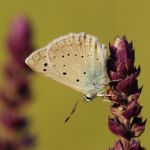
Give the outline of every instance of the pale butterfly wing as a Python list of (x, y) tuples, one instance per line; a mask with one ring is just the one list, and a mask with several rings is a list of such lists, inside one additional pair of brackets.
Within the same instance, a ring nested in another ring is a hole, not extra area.
[(42, 48), (37, 50), (32, 53), (25, 61), (28, 66), (33, 70), (47, 77), (55, 80), (63, 84), (65, 84), (67, 81), (64, 79), (60, 77), (59, 76), (59, 75), (55, 70), (54, 68), (56, 67), (51, 64), (49, 64), (47, 56), (46, 49), (48, 47), (44, 47)]
[[(64, 80), (60, 80), (60, 82), (72, 88), (81, 92), (86, 93), (91, 90), (97, 90), (96, 93), (102, 87), (101, 85), (102, 81), (106, 80), (107, 79), (106, 66), (107, 55), (107, 51), (98, 41), (96, 37), (82, 33), (71, 33), (71, 34), (60, 37), (54, 40), (48, 45), (46, 50), (49, 63), (50, 64), (55, 67), (53, 68), (55, 72), (60, 76), (58, 77)], [(54, 79), (55, 80), (56, 76)], [(64, 82), (65, 79), (65, 84)]]
[(97, 92), (103, 89), (102, 83), (105, 83), (106, 80), (108, 80), (106, 68), (107, 55), (107, 51), (105, 47), (99, 43), (96, 37), (83, 33), (72, 33), (58, 38), (54, 40), (47, 46), (38, 50), (37, 50), (30, 55), (26, 60), (26, 64), (30, 66), (33, 70), (45, 76), (55, 80), (72, 88), (80, 92), (84, 93), (88, 93), (88, 91), (93, 91)]

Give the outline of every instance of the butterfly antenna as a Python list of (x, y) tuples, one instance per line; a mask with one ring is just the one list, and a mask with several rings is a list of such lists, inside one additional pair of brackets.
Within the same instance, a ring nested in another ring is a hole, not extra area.
[(70, 111), (70, 115), (65, 119), (65, 123), (68, 122), (68, 121), (72, 115), (73, 115), (76, 110), (79, 103), (79, 99), (74, 105), (71, 112)]

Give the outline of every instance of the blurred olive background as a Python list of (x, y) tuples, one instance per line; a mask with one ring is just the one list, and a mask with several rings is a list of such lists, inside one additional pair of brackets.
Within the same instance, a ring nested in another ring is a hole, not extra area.
[[(124, 0), (126, 1), (118, 0), (41, 0), (14, 0), (8, 1), (4, 0), (0, 0), (0, 56), (1, 78), (2, 80), (2, 67), (4, 64), (7, 57), (5, 52), (6, 48), (5, 44), (5, 40), (10, 22), (13, 17), (19, 14), (25, 14), (29, 17), (33, 27), (34, 33), (34, 45), (38, 48), (44, 46), (53, 39), (69, 32), (78, 32), (82, 31), (96, 35), (99, 37), (100, 41), (107, 44), (113, 41), (116, 35), (126, 35), (129, 41), (133, 40), (134, 47), (136, 50), (136, 65), (141, 64), (142, 72), (139, 78), (139, 84), (144, 86), (142, 94), (140, 98), (140, 102), (144, 107), (142, 112), (142, 116), (148, 119), (146, 130), (140, 138), (143, 146), (144, 146), (148, 149), (150, 148), (150, 144), (149, 140), (150, 136), (150, 126), (149, 122), (150, 118), (149, 86), (150, 71), (149, 67), (150, 59), (150, 8), (149, 10), (150, 0)], [(89, 103), (84, 102), (80, 104), (76, 113), (75, 113), (67, 124), (64, 123), (64, 120), (70, 112), (75, 101), (82, 98), (81, 94), (71, 89), (57, 83), (49, 80), (35, 73), (32, 77), (33, 101), (28, 109), (29, 110), (27, 115), (31, 118), (31, 131), (36, 134), (38, 139), (36, 150), (48, 150), (52, 149), (59, 150), (80, 150), (84, 149), (89, 150), (103, 150), (114, 144), (116, 137), (112, 135), (107, 126), (108, 116), (110, 115), (109, 104), (108, 102), (104, 102), (97, 98), (96, 101)]]

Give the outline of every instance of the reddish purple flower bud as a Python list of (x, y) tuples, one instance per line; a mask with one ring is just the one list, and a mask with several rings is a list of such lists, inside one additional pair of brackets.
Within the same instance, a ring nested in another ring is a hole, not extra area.
[(129, 76), (128, 76), (124, 79), (118, 83), (117, 87), (118, 91), (120, 91), (122, 93), (127, 94), (125, 95), (133, 94), (138, 91), (138, 87), (137, 80), (134, 76), (133, 74)]
[(2, 90), (0, 93), (0, 96), (1, 100), (3, 103), (4, 104), (8, 107), (12, 108), (18, 106), (20, 103), (21, 102), (14, 97), (10, 97), (9, 94), (8, 96), (6, 92)]
[(138, 68), (134, 68), (134, 69), (133, 73), (135, 77), (136, 79), (139, 75), (141, 71), (141, 67), (139, 65)]
[[(109, 96), (110, 101), (112, 101), (111, 110), (111, 111), (114, 116), (114, 118), (109, 119), (108, 125), (111, 131), (115, 134), (121, 138), (121, 142), (117, 142), (113, 148), (109, 148), (109, 150), (143, 150), (145, 149), (141, 148), (140, 143), (133, 140), (131, 139), (138, 136), (139, 136), (144, 132), (146, 121), (142, 122), (142, 120), (139, 116), (141, 112), (142, 106), (139, 104), (138, 99), (141, 93), (142, 89), (138, 87), (138, 82), (137, 77), (139, 76), (141, 69), (140, 67), (136, 68), (134, 65), (135, 57), (134, 48), (133, 50), (132, 41), (130, 44), (127, 40), (125, 36), (121, 38), (117, 37), (114, 44), (109, 44), (110, 53), (110, 57), (108, 61), (108, 74), (110, 78), (110, 80), (115, 80), (122, 79), (117, 82), (110, 82), (110, 87), (107, 91), (108, 94), (113, 96)], [(131, 143), (132, 140), (132, 145)]]
[(113, 45), (110, 43), (109, 44), (110, 53), (111, 55), (110, 56), (113, 61), (113, 63), (117, 61), (116, 55), (117, 51), (117, 48)]
[(109, 46), (111, 55), (110, 54), (110, 59), (108, 63), (108, 68), (110, 68), (115, 71), (119, 74), (123, 76), (122, 77), (126, 76), (128, 74), (129, 76), (131, 72), (134, 68), (134, 52), (132, 47), (132, 43), (128, 43), (126, 39), (126, 37), (121, 38), (117, 37), (115, 41), (115, 44), (113, 45), (110, 44)]
[(134, 64), (134, 51), (132, 46), (132, 42), (130, 43), (128, 42), (125, 36), (121, 37), (123, 38), (118, 37), (116, 38), (114, 46), (115, 46), (117, 50), (117, 55), (116, 53), (117, 58), (117, 62), (127, 61), (126, 62), (128, 61), (126, 60), (131, 60)]
[(25, 67), (26, 66), (24, 62), (25, 58), (31, 53), (33, 47), (31, 43), (31, 26), (28, 20), (25, 16), (17, 16), (13, 21), (10, 27), (10, 31), (9, 33), (7, 42), (9, 53), (12, 55), (13, 61), (19, 63), (17, 64)]
[[(126, 103), (126, 98), (125, 100), (119, 92), (118, 94), (118, 91), (110, 88), (110, 89), (107, 90), (107, 94), (109, 95), (113, 95), (109, 97), (110, 100), (116, 104), (117, 103), (118, 104), (122, 104)], [(113, 105), (112, 104), (112, 106), (113, 106)]]
[(12, 140), (12, 141), (5, 139), (0, 139), (0, 150), (22, 150), (27, 148), (28, 147), (29, 147), (34, 144), (34, 137), (30, 135), (27, 133), (27, 134), (19, 138), (21, 139), (18, 141), (15, 139)]
[(17, 148), (15, 144), (15, 143), (12, 142), (7, 140), (1, 140), (0, 138), (0, 150), (17, 150)]
[(140, 145), (140, 141), (132, 140), (130, 147), (130, 149), (128, 150), (145, 150), (145, 148), (142, 148)]
[(114, 104), (111, 108), (111, 110), (112, 114), (113, 114), (119, 118), (124, 119), (124, 116), (122, 114), (124, 108), (122, 106), (118, 104)]
[(0, 150), (21, 150), (26, 149), (27, 146), (32, 146), (32, 144), (31, 135), (26, 136), (25, 132), (29, 131), (28, 126), (28, 121), (23, 111), (25, 107), (22, 107), (29, 101), (31, 97), (30, 90), (29, 77), (30, 79), (30, 70), (25, 63), (25, 59), (31, 52), (33, 48), (31, 40), (32, 35), (31, 34), (31, 26), (28, 20), (25, 16), (17, 16), (12, 22), (7, 39), (8, 55), (9, 56), (7, 64), (5, 66), (4, 71), (5, 81), (2, 88), (1, 87), (0, 95), (1, 105), (3, 106), (0, 115), (0, 122), (5, 132), (6, 137), (9, 137), (9, 134), (14, 136), (10, 136), (9, 140), (9, 142), (7, 138), (3, 137), (0, 140)]
[(119, 120), (116, 116), (115, 118), (109, 118), (109, 120), (108, 125), (111, 131), (115, 134), (119, 136), (123, 137), (127, 139), (129, 138), (128, 133), (128, 132), (125, 127)]
[(134, 137), (138, 137), (139, 136), (144, 132), (145, 128), (146, 120), (142, 122), (142, 118), (140, 117), (134, 117), (134, 118), (131, 124), (131, 131)]
[(18, 116), (18, 114), (10, 110), (6, 110), (8, 111), (3, 112), (3, 114), (1, 114), (1, 121), (5, 127), (9, 128), (11, 130), (21, 130), (25, 128), (27, 124), (27, 120), (23, 117)]
[(131, 102), (138, 100), (139, 96), (140, 96), (141, 92), (142, 89), (137, 91), (139, 92), (131, 95), (130, 95), (129, 99), (129, 103), (133, 103)]
[(132, 99), (128, 104), (126, 110), (124, 110), (122, 114), (126, 119), (130, 119), (131, 117), (135, 117), (139, 115), (141, 111), (142, 107), (141, 105), (140, 107), (140, 105), (137, 100), (138, 99), (134, 100), (136, 99)]
[(118, 104), (114, 104), (111, 109), (112, 113), (118, 117), (122, 118), (123, 119), (130, 119), (131, 117), (135, 117), (139, 115), (141, 111), (142, 107), (143, 106), (140, 106), (138, 102), (136, 101), (138, 100), (130, 100), (132, 101), (128, 103), (127, 107), (124, 107)]
[(117, 80), (123, 78), (120, 76), (121, 75), (113, 71), (110, 71), (111, 80)]
[(123, 147), (123, 145), (120, 139), (118, 142), (116, 142), (114, 147), (113, 148), (109, 148), (109, 150), (125, 150)]
[(27, 147), (32, 145), (35, 144), (35, 137), (29, 134), (30, 133), (25, 133), (25, 135), (18, 141), (16, 145), (17, 145), (18, 148)]

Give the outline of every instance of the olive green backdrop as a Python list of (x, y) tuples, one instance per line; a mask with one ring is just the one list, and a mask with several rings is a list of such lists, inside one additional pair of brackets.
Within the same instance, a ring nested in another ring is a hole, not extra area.
[[(144, 107), (142, 114), (144, 117), (148, 119), (146, 130), (140, 138), (143, 146), (147, 147), (147, 149), (150, 149), (150, 144), (149, 140), (150, 136), (150, 126), (149, 122), (150, 118), (150, 94), (149, 90), (150, 66), (150, 7), (150, 0), (79, 0), (4, 0), (0, 0), (0, 66), (3, 65), (7, 56), (5, 53), (6, 48), (5, 47), (4, 42), (8, 28), (9, 23), (12, 17), (20, 13), (24, 13), (28, 15), (33, 23), (34, 33), (34, 44), (39, 48), (45, 45), (54, 38), (69, 32), (77, 32), (84, 31), (98, 36), (101, 42), (107, 43), (112, 42), (116, 35), (126, 35), (129, 40), (133, 40), (133, 43), (136, 50), (136, 65), (141, 64), (142, 72), (139, 78), (139, 84), (144, 86), (142, 94), (140, 98), (140, 102)], [(115, 140), (115, 136), (112, 135), (107, 126), (107, 119), (110, 114), (109, 103), (101, 101), (101, 99), (96, 99), (96, 101), (89, 103), (82, 103), (80, 104), (76, 113), (67, 124), (64, 124), (64, 120), (70, 111), (75, 101), (83, 96), (75, 91), (57, 83), (49, 80), (37, 74), (34, 73), (32, 83), (33, 91), (34, 95), (33, 102), (29, 108), (28, 114), (32, 121), (31, 129), (38, 137), (36, 150), (105, 150), (107, 147), (112, 146)]]

